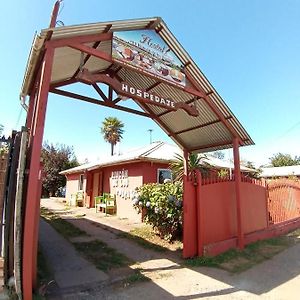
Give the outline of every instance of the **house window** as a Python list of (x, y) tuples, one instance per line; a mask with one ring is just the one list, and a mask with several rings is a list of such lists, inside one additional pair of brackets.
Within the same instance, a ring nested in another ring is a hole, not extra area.
[(158, 169), (157, 172), (157, 182), (160, 183), (165, 183), (166, 180), (172, 180), (172, 177), (171, 170), (167, 169)]
[(78, 190), (83, 190), (84, 175), (82, 174), (80, 174), (78, 186)]

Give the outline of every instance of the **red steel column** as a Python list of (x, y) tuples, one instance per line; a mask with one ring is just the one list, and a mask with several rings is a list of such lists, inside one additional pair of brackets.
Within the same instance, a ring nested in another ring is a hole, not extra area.
[(198, 245), (198, 256), (203, 256), (204, 254), (204, 211), (203, 202), (201, 198), (201, 191), (202, 183), (201, 185), (202, 178), (200, 170), (196, 170), (196, 174), (197, 182), (196, 190), (197, 208), (197, 225)]
[(244, 247), (244, 236), (242, 220), (242, 214), (241, 193), (241, 175), (240, 168), (239, 147), (239, 143), (237, 138), (233, 138), (233, 145), (234, 165), (234, 171), (236, 202), (237, 222), (238, 248), (243, 249)]
[(54, 52), (54, 48), (47, 48), (46, 50), (42, 68), (41, 77), (34, 119), (35, 124), (31, 130), (31, 143), (30, 168), (28, 180), (28, 186), (26, 198), (26, 202), (24, 226), (23, 257), (23, 294), (24, 300), (32, 300), (32, 289), (36, 284), (36, 269), (37, 255), (38, 235), (40, 202), (41, 190), (40, 177), (41, 173), (40, 164), (40, 159), (44, 127), (49, 88), (50, 84), (52, 67)]
[(189, 153), (184, 149), (184, 168), (183, 189), (184, 187), (183, 194), (183, 257), (185, 258), (192, 257), (197, 255), (197, 219), (196, 198), (196, 190), (193, 182), (189, 176), (188, 165), (188, 159)]

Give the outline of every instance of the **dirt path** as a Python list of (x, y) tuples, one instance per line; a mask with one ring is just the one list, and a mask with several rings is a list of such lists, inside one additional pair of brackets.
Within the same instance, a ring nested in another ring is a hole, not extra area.
[[(221, 270), (210, 268), (190, 268), (186, 267), (180, 257), (174, 253), (162, 253), (143, 248), (132, 241), (120, 237), (119, 233), (123, 230), (128, 231), (135, 225), (126, 220), (119, 220), (118, 218), (106, 217), (84, 208), (75, 208), (65, 214), (69, 222), (85, 231), (94, 239), (99, 239), (124, 254), (136, 263), (130, 264), (124, 274), (129, 270), (140, 268), (143, 274), (152, 280), (145, 282), (125, 283), (119, 280), (112, 280), (119, 277), (124, 270), (117, 270), (108, 274), (110, 278), (110, 285), (103, 285), (102, 289), (94, 288), (70, 291), (62, 296), (63, 299), (184, 299), (284, 299), (290, 300), (299, 299), (300, 287), (300, 243), (286, 250), (272, 259), (258, 265), (240, 274), (233, 275)], [(41, 204), (49, 209), (62, 212), (64, 208), (62, 204), (51, 200), (43, 200)], [(77, 217), (81, 214), (86, 214), (82, 219)]]

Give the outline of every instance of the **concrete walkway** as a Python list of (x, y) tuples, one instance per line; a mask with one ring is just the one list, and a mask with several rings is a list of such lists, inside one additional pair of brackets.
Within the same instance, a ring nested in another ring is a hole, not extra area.
[(80, 256), (79, 256), (74, 247), (52, 228), (48, 223), (41, 219), (40, 224), (39, 242), (43, 253), (47, 260), (47, 262), (53, 272), (56, 283), (60, 289), (72, 288), (80, 286), (83, 287), (92, 284), (97, 284), (108, 279), (108, 276), (103, 272), (99, 270), (89, 262)]
[[(135, 243), (119, 236), (120, 230), (128, 231), (135, 225), (126, 220), (121, 220), (116, 217), (105, 217), (85, 208), (76, 208), (66, 212), (66, 217), (68, 221), (84, 230), (94, 238), (102, 240), (111, 247), (116, 249), (138, 263), (128, 266), (129, 269), (140, 268), (151, 281), (125, 285), (115, 283), (112, 286), (113, 278), (120, 276), (118, 269), (115, 273), (105, 274), (100, 271), (96, 272), (85, 260), (83, 269), (91, 268), (93, 274), (91, 281), (84, 279), (87, 284), (91, 284), (96, 277), (99, 281), (97, 287), (90, 285), (88, 289), (71, 287), (77, 282), (71, 280), (70, 289), (63, 291), (63, 299), (154, 299), (271, 299), (277, 300), (281, 299), (294, 300), (299, 299), (300, 289), (300, 243), (290, 248), (270, 260), (264, 262), (241, 274), (232, 275), (222, 270), (210, 268), (187, 268), (179, 256), (171, 252), (161, 254), (141, 247)], [(45, 241), (54, 233), (48, 228), (49, 224), (45, 224), (40, 227), (41, 236), (46, 246), (46, 254), (47, 260), (52, 258), (53, 267), (58, 285), (64, 287), (64, 278), (68, 278), (72, 272), (78, 274), (81, 279), (87, 275), (80, 271), (81, 260), (74, 249), (70, 250), (71, 244), (57, 240), (53, 243)], [(42, 206), (60, 212), (64, 212), (64, 206), (54, 200), (42, 200)], [(68, 246), (53, 250), (62, 243), (67, 243)], [(77, 260), (79, 261), (72, 268), (72, 261)], [(86, 214), (82, 219), (77, 217), (81, 214)], [(54, 266), (57, 264), (63, 264), (63, 266)]]

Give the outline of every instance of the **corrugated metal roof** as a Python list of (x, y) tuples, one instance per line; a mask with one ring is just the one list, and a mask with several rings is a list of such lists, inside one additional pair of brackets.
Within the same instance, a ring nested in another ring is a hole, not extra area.
[(300, 176), (300, 165), (297, 165), (293, 166), (288, 166), (276, 167), (262, 168), (262, 172), (260, 176), (261, 177), (266, 178), (271, 177), (290, 176)]
[[(193, 78), (193, 83), (186, 81), (189, 87), (194, 85), (209, 94), (207, 100), (197, 97), (177, 86), (162, 81), (157, 85), (153, 86), (159, 80), (140, 73), (126, 67), (91, 56), (84, 66), (91, 72), (100, 72), (109, 69), (118, 70), (117, 76), (121, 79), (138, 88), (146, 90), (152, 86), (151, 93), (155, 93), (163, 97), (169, 98), (177, 102), (189, 102), (196, 107), (200, 115), (196, 117), (190, 116), (182, 110), (167, 113), (167, 109), (150, 104), (139, 104), (142, 110), (151, 114), (154, 120), (174, 141), (177, 145), (190, 151), (203, 152), (231, 147), (233, 136), (229, 129), (223, 123), (206, 101), (211, 101), (211, 105), (216, 106), (222, 115), (233, 128), (244, 145), (252, 145), (253, 141), (214, 88), (170, 31), (161, 18), (139, 19), (107, 22), (52, 28), (43, 30), (34, 40), (28, 62), (22, 88), (21, 95), (29, 95), (33, 82), (33, 76), (40, 63), (40, 58), (43, 54), (47, 37), (53, 40), (109, 32), (129, 30), (148, 29), (155, 29), (160, 36), (177, 56), (185, 67), (186, 72)], [(51, 84), (72, 78), (80, 66), (81, 52), (67, 47), (55, 49), (55, 54), (52, 72)], [(111, 55), (111, 40), (102, 42), (96, 48)], [(93, 46), (93, 42), (86, 45)]]
[(108, 156), (103, 157), (97, 161), (79, 166), (65, 171), (61, 172), (61, 174), (77, 173), (78, 171), (89, 170), (93, 169), (96, 167), (101, 167), (113, 165), (139, 160), (163, 161), (164, 162), (171, 161), (174, 157), (175, 153), (179, 154), (183, 152), (177, 147), (163, 142), (156, 142), (146, 146), (137, 148), (131, 149), (120, 155)]
[[(60, 174), (66, 175), (69, 174), (76, 173), (93, 170), (97, 168), (105, 167), (113, 165), (117, 165), (125, 163), (130, 163), (134, 161), (145, 160), (167, 163), (175, 159), (177, 154), (182, 155), (182, 151), (179, 147), (163, 142), (157, 142), (141, 147), (128, 150), (123, 154), (111, 156), (107, 156), (103, 157), (97, 161), (89, 163), (60, 172)], [(204, 161), (208, 164), (214, 167), (219, 168), (223, 168), (234, 169), (233, 163), (213, 157), (210, 155), (205, 155)], [(246, 171), (254, 171), (254, 170), (241, 166), (241, 170)]]

